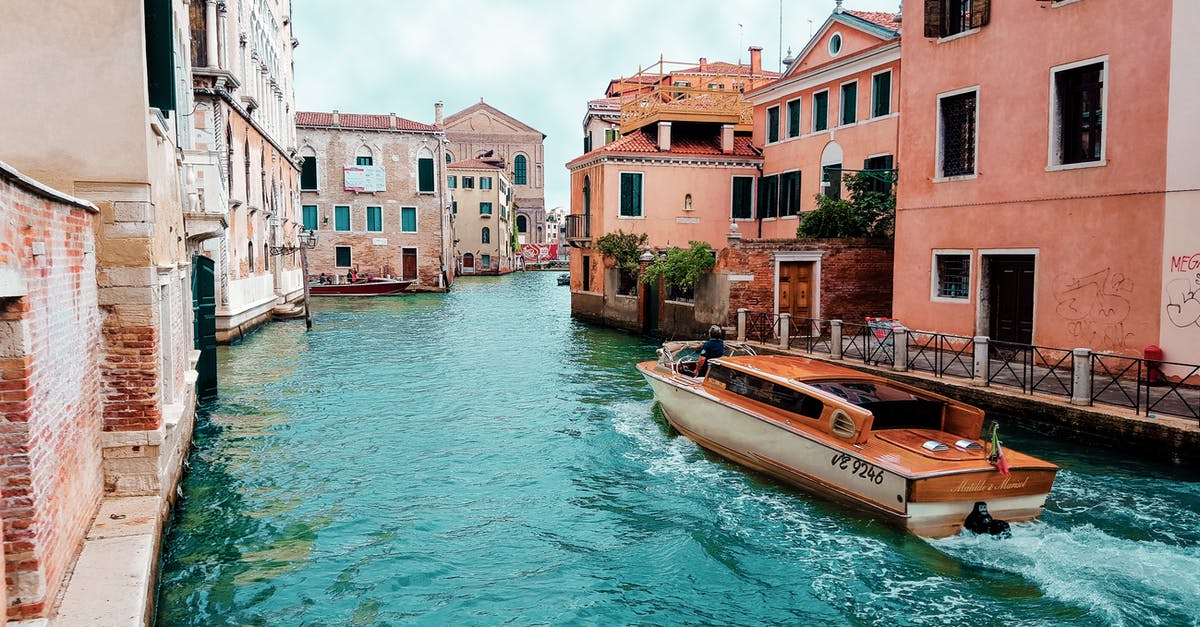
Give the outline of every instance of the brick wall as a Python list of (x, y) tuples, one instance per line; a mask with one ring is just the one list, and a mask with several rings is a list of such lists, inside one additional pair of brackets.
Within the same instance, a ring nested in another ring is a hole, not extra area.
[(889, 317), (892, 309), (892, 284), (893, 242), (889, 240), (855, 239), (823, 239), (819, 240), (743, 240), (721, 250), (715, 271), (744, 276), (753, 275), (750, 281), (731, 280), (729, 284), (729, 310), (732, 318), (740, 307), (761, 312), (773, 312), (775, 305), (775, 253), (810, 251), (823, 253), (820, 262), (820, 300), (819, 317), (861, 323), (868, 316)]
[(94, 208), (40, 188), (6, 170), (0, 170), (0, 377), (0, 516), (3, 520), (8, 614), (11, 619), (44, 615), (80, 545), (96, 511), (102, 491), (100, 435), (102, 425), (99, 356), (100, 334), (93, 227)]

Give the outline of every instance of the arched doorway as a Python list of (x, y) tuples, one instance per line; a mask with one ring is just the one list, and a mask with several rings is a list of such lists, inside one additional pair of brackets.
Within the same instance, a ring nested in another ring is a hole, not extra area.
[(474, 257), (473, 253), (465, 253), (462, 258), (462, 272), (465, 274), (473, 274), (475, 270)]

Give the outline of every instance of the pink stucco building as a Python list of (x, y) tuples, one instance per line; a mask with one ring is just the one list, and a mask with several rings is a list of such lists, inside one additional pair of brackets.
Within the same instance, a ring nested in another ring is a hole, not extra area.
[(1195, 80), (1195, 59), (1200, 57), (1199, 4), (1182, 0), (1140, 3), (1105, 0), (1010, 2), (929, 0), (904, 3), (902, 56), (907, 70), (900, 98), (898, 209), (897, 213), (894, 314), (912, 328), (988, 336), (994, 339), (1138, 355), (1146, 345), (1161, 344), (1169, 361), (1200, 362), (1200, 168), (1200, 128), (1194, 123), (1200, 92)]

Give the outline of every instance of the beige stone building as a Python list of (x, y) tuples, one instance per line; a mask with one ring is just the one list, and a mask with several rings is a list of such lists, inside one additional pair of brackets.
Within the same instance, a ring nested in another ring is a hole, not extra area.
[(515, 218), (512, 209), (514, 187), (509, 183), (499, 159), (485, 158), (452, 162), (447, 167), (447, 182), (453, 198), (453, 211), (455, 218), (455, 256), (459, 274), (504, 274), (514, 270), (518, 250), (513, 247)]
[(532, 127), (488, 104), (481, 99), (479, 103), (446, 117), (443, 124), (449, 141), (448, 154), (450, 161), (464, 161), (483, 158), (497, 162), (514, 186), (515, 223), (521, 243), (545, 243), (547, 231), (544, 192), (544, 134)]
[(358, 273), (416, 280), (410, 289), (447, 290), (454, 278), (450, 195), (446, 185), (446, 140), (441, 128), (396, 116), (303, 111), (296, 114), (301, 162), (301, 227), (317, 233), (317, 247), (308, 254), (310, 278), (325, 274), (344, 277), (352, 268)]
[(303, 297), (303, 277), (298, 253), (273, 257), (270, 247), (296, 246), (301, 225), (292, 73), (293, 49), (298, 43), (292, 36), (289, 0), (258, 0), (233, 3), (214, 0), (192, 0), (188, 3), (191, 40), (192, 83), (196, 105), (191, 115), (193, 144), (184, 153), (187, 177), (196, 182), (196, 194), (189, 203), (186, 226), (189, 249), (215, 261), (217, 341), (236, 340), (247, 331), (269, 319), (273, 308)]
[[(184, 216), (195, 190), (180, 169), (180, 154), (194, 148), (187, 117), (192, 111), (187, 31), (188, 5), (182, 0), (111, 0), (100, 10), (89, 0), (0, 2), (0, 73), (7, 83), (0, 96), (0, 158), (26, 176), (69, 196), (67, 207), (86, 203), (94, 240), (53, 232), (8, 259), (43, 278), (59, 274), (64, 253), (78, 252), (81, 271), (74, 280), (47, 286), (59, 295), (39, 308), (5, 299), (9, 314), (32, 316), (15, 329), (36, 330), (40, 316), (52, 322), (45, 332), (5, 348), (6, 355), (34, 365), (38, 357), (79, 344), (50, 369), (36, 373), (42, 393), (67, 383), (82, 390), (98, 384), (98, 403), (28, 404), (25, 417), (32, 445), (58, 440), (52, 454), (22, 449), (7, 429), (0, 457), (8, 613), (13, 618), (47, 616), (103, 497), (140, 496), (161, 519), (178, 478), (182, 456), (191, 436), (195, 408), (190, 259), (184, 241)], [(55, 201), (40, 201), (15, 208), (15, 217), (37, 232)], [(0, 407), (5, 423), (17, 420), (15, 406)], [(94, 263), (95, 285), (82, 285)], [(92, 317), (98, 322), (98, 334), (86, 330)], [(60, 424), (75, 430), (64, 440)]]

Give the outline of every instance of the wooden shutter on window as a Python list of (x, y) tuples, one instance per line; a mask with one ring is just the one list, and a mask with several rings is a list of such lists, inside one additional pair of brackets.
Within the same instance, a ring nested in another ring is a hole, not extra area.
[(971, 0), (971, 28), (979, 28), (987, 25), (990, 20), (990, 0)]
[(936, 38), (942, 36), (942, 0), (924, 0), (924, 18), (925, 22), (924, 33), (924, 37)]

